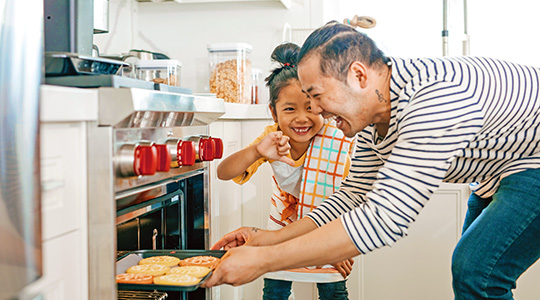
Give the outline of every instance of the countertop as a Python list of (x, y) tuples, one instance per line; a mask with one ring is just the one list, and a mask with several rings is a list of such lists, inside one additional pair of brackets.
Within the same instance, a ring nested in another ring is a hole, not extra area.
[[(98, 110), (97, 100), (98, 98), (98, 93), (97, 89), (85, 89), (51, 85), (41, 85), (41, 108), (40, 115), (41, 121), (80, 121), (97, 120)], [(249, 104), (225, 103), (225, 114), (221, 116), (218, 120), (226, 121), (243, 120), (273, 120), (267, 104)]]
[(246, 104), (228, 103), (224, 103), (226, 113), (217, 120), (227, 121), (232, 120), (255, 120), (259, 119), (264, 120), (271, 120), (272, 118), (271, 114), (269, 110), (268, 105), (264, 104)]
[(40, 120), (45, 122), (58, 121), (88, 121), (97, 120), (98, 116), (98, 91), (95, 89), (86, 89), (49, 85), (42, 85), (40, 91)]

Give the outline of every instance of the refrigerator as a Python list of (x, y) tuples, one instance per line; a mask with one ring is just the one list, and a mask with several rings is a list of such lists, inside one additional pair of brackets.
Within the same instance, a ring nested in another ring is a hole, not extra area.
[(0, 0), (0, 299), (17, 299), (22, 289), (42, 276), (42, 260), (40, 194), (39, 132), (39, 90), (43, 75), (42, 67), (43, 47), (43, 0)]

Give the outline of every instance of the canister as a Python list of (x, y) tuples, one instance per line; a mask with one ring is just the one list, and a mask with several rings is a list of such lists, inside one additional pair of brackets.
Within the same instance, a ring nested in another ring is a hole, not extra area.
[(176, 86), (180, 86), (181, 63), (177, 60), (157, 59), (159, 60), (140, 60), (136, 62), (136, 73), (138, 79)]
[(262, 74), (262, 70), (258, 68), (252, 68), (252, 72), (251, 93), (251, 104), (261, 104), (261, 92)]
[(218, 98), (222, 98), (227, 102), (247, 104), (251, 104), (251, 58), (252, 46), (245, 43), (217, 43), (215, 44), (209, 44), (207, 48), (209, 53), (209, 69), (210, 77), (209, 82), (210, 92), (215, 93)]

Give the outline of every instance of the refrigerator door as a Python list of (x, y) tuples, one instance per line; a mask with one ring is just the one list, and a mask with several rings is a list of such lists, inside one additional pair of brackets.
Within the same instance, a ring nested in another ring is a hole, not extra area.
[(0, 299), (8, 299), (17, 296), (21, 289), (42, 276), (41, 255), (41, 238), (39, 160), (39, 87), (42, 80), (43, 31), (43, 0), (0, 0)]

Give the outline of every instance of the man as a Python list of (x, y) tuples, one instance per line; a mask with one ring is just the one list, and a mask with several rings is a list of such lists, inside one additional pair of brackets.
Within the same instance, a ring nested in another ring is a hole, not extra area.
[[(392, 244), (407, 234), (407, 230), (441, 182), (470, 183), (473, 190), (461, 238), (452, 257), (453, 286), (456, 299), (512, 299), (512, 290), (518, 277), (540, 257), (540, 69), (484, 58), (465, 57), (434, 59), (410, 59), (387, 58), (368, 37), (345, 25), (330, 23), (315, 31), (306, 41), (300, 53), (298, 67), (302, 88), (312, 101), (312, 112), (335, 118), (338, 126), (347, 136), (357, 136), (357, 146), (349, 176), (339, 190), (308, 216), (279, 231), (271, 232), (247, 228), (241, 228), (223, 237), (213, 248), (232, 248), (247, 242), (247, 246), (231, 249), (208, 282), (207, 286), (225, 283), (236, 285), (248, 282), (267, 272), (295, 267), (336, 262)], [(307, 253), (294, 250), (307, 245), (313, 250)]]

